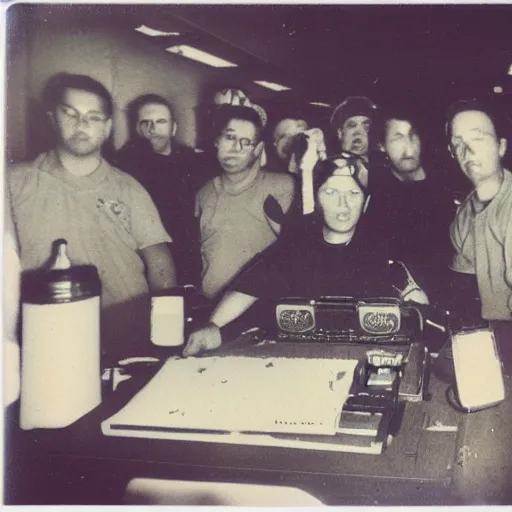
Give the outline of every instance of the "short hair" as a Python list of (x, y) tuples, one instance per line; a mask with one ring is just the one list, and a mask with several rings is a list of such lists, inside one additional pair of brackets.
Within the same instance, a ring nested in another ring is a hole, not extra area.
[(405, 104), (395, 105), (384, 107), (382, 109), (378, 114), (372, 128), (375, 140), (384, 146), (389, 121), (394, 120), (407, 121), (415, 129), (421, 139), (423, 139), (424, 133), (424, 127), (421, 116), (415, 107)]
[(112, 117), (113, 111), (113, 101), (111, 95), (103, 84), (89, 76), (85, 75), (71, 74), (63, 72), (53, 75), (47, 82), (43, 91), (43, 102), (47, 111), (53, 111), (61, 102), (67, 89), (75, 89), (85, 91), (96, 95), (102, 100), (105, 113), (108, 117)]
[(452, 123), (455, 116), (462, 112), (475, 111), (481, 112), (488, 116), (494, 127), (498, 139), (505, 138), (510, 128), (510, 121), (493, 105), (489, 101), (473, 99), (468, 100), (459, 100), (451, 104), (447, 112), (445, 120), (445, 132), (447, 137), (448, 143), (450, 143), (452, 134)]
[(214, 114), (214, 129), (216, 136), (219, 136), (222, 130), (225, 129), (231, 120), (242, 120), (251, 122), (256, 128), (258, 142), (262, 139), (263, 125), (260, 117), (256, 110), (250, 107), (234, 106), (225, 104), (218, 107)]
[(130, 126), (133, 130), (137, 124), (140, 109), (145, 106), (151, 104), (163, 105), (168, 109), (172, 120), (175, 121), (174, 113), (173, 109), (170, 103), (163, 97), (157, 94), (152, 93), (148, 93), (137, 97), (128, 104), (127, 111), (128, 118)]

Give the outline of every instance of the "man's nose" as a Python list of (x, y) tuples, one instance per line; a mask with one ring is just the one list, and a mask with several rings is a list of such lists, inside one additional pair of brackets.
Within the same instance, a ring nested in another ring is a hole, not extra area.
[(464, 142), (462, 148), (461, 152), (462, 154), (462, 158), (465, 158), (469, 155), (474, 155), (475, 153), (470, 143), (471, 142)]
[(404, 150), (404, 156), (408, 158), (413, 156), (414, 152), (414, 150), (413, 145), (411, 141), (407, 141), (409, 142), (406, 142)]
[(338, 205), (341, 211), (342, 210), (346, 210), (349, 208), (347, 198), (345, 194), (339, 194), (338, 197)]
[(236, 141), (235, 139), (233, 146), (232, 144), (232, 149), (236, 151), (237, 152), (241, 152), (243, 149), (241, 141), (237, 139)]

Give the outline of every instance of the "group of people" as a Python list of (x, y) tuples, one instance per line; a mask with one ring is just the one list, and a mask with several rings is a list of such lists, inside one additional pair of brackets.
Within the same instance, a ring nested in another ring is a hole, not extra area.
[[(486, 320), (512, 321), (512, 174), (501, 165), (506, 149), (505, 125), (499, 114), (478, 101), (460, 101), (450, 108), (446, 118), (446, 139), (449, 150), (475, 189), (457, 209), (450, 192), (424, 165), (422, 131), (413, 110), (398, 106), (379, 107), (366, 97), (349, 97), (333, 111), (330, 127), (339, 147), (327, 148), (322, 130), (309, 128), (308, 120), (285, 118), (273, 127), (271, 143), (266, 139), (270, 129), (264, 108), (251, 102), (242, 91), (221, 91), (211, 112), (212, 146), (202, 153), (179, 144), (176, 138), (177, 125), (172, 105), (164, 98), (152, 93), (136, 98), (128, 107), (131, 136), (113, 159), (104, 157), (101, 151), (113, 128), (113, 101), (105, 86), (87, 76), (61, 73), (48, 80), (43, 100), (56, 135), (55, 146), (29, 163), (18, 164), (7, 170), (9, 202), (22, 270), (43, 268), (57, 239), (66, 239), (71, 263), (96, 265), (102, 282), (102, 352), (106, 366), (128, 355), (141, 355), (149, 338), (150, 296), (181, 284), (195, 284), (215, 306), (208, 325), (191, 334), (183, 352), (186, 357), (221, 345), (221, 329), (254, 306), (258, 299), (267, 305), (286, 296), (392, 296), (422, 304), (434, 303), (467, 315), (469, 310)], [(282, 169), (268, 169), (270, 152)], [(390, 265), (388, 260), (399, 261), (405, 265)]]

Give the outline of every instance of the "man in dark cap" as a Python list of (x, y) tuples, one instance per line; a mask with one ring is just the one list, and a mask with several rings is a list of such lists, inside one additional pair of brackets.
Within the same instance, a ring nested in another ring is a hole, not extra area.
[(193, 356), (203, 351), (217, 348), (222, 344), (220, 329), (239, 317), (260, 298), (270, 303), (285, 297), (351, 296), (355, 297), (382, 296), (399, 296), (401, 300), (428, 304), (427, 297), (414, 281), (406, 276), (401, 266), (397, 272), (396, 266), (390, 266), (384, 251), (375, 247), (371, 235), (362, 224), (363, 214), (369, 202), (367, 173), (351, 159), (338, 158), (333, 161), (325, 160), (318, 163), (315, 168), (313, 185), (318, 221), (315, 225), (292, 238), (283, 239), (254, 259), (242, 274), (231, 284), (214, 311), (207, 326), (191, 334), (184, 350), (184, 356)]
[(340, 142), (342, 151), (348, 151), (360, 156), (367, 162), (370, 147), (369, 134), (370, 129), (377, 107), (369, 98), (361, 96), (351, 96), (347, 98), (334, 109), (330, 120), (331, 124), (336, 131), (337, 137)]

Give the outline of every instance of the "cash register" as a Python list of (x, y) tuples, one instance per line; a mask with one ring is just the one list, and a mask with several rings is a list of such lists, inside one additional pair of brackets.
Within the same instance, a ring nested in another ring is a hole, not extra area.
[(349, 297), (323, 297), (318, 299), (293, 298), (282, 301), (276, 308), (277, 340), (281, 342), (304, 343), (334, 343), (346, 345), (348, 354), (356, 346), (360, 355), (349, 394), (340, 416), (339, 432), (362, 436), (366, 432), (373, 432), (385, 448), (386, 441), (399, 429), (405, 401), (422, 401), (426, 396), (429, 371), (428, 360), (428, 351), (423, 341), (424, 318), (418, 306), (402, 303), (396, 298), (376, 298), (356, 299)]

